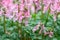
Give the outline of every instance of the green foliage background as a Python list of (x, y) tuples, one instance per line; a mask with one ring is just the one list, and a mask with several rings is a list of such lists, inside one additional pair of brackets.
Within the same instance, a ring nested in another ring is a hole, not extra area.
[[(32, 18), (29, 18), (28, 23), (29, 21), (28, 26), (25, 26), (24, 23), (24, 19), (22, 23), (14, 22), (12, 21), (14, 20), (10, 20), (6, 18), (5, 20), (6, 32), (5, 34), (4, 31), (4, 17), (0, 17), (0, 40), (60, 40), (60, 13), (57, 17), (57, 19), (54, 23), (53, 16), (54, 15), (52, 15), (47, 12), (46, 13), (42, 15), (40, 11), (39, 12), (35, 14), (31, 14)], [(37, 32), (33, 32), (32, 29), (40, 22), (42, 22), (45, 26), (48, 31), (50, 30), (51, 31), (52, 29), (53, 33), (53, 37), (51, 39), (47, 34), (45, 37), (43, 33), (41, 34), (40, 35), (38, 31), (40, 30), (35, 31)], [(19, 30), (21, 31), (18, 31)], [(19, 34), (19, 32), (20, 32), (20, 33)]]

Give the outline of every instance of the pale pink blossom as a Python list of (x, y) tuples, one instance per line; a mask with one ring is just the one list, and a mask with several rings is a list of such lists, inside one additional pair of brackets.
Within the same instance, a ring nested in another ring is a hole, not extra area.
[(49, 37), (53, 37), (53, 32), (51, 30), (49, 33)]
[(44, 34), (45, 36), (49, 34), (50, 33), (45, 31)]
[(0, 11), (0, 16), (2, 16), (2, 11)]
[(40, 28), (39, 34), (40, 34), (44, 31), (45, 27), (44, 25), (41, 25), (41, 30)]
[(38, 30), (40, 25), (41, 24), (39, 24), (35, 26), (32, 31), (34, 32)]

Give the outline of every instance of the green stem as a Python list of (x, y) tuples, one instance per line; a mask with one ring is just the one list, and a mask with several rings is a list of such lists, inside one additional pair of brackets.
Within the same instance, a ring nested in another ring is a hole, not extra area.
[(4, 33), (6, 33), (6, 25), (5, 18), (5, 14), (4, 16)]
[[(19, 19), (19, 16), (18, 18), (17, 25), (18, 31), (17, 29), (18, 33), (18, 34), (19, 39), (21, 34), (20, 31), (21, 31), (19, 25), (19, 21), (18, 23)], [(20, 6), (18, 2), (18, 14), (20, 11)], [(22, 38), (20, 39), (22, 40)], [(18, 0), (18, 1), (19, 1), (20, 0)]]
[(45, 27), (46, 25), (47, 24), (49, 15), (50, 11), (50, 4), (49, 6), (48, 13), (46, 17), (46, 18)]
[(1, 16), (0, 18), (0, 23), (1, 21)]
[(17, 27), (18, 35), (19, 37), (19, 24), (17, 20)]
[(42, 15), (43, 13), (44, 4), (43, 6), (43, 0), (41, 0), (41, 5), (42, 7), (41, 10)]

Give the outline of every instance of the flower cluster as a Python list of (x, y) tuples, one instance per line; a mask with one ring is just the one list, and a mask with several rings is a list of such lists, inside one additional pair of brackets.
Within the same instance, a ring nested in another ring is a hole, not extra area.
[(53, 36), (53, 32), (51, 30), (47, 31), (45, 26), (40, 22), (41, 23), (39, 23), (34, 27), (32, 31), (35, 32), (38, 30), (39, 30), (39, 34), (44, 34), (44, 36), (49, 35), (47, 36), (52, 37)]
[[(23, 1), (19, 0), (18, 1), (16, 0), (17, 2), (18, 3), (13, 3), (16, 1), (14, 0), (1, 0), (0, 2), (0, 6), (2, 6), (0, 10), (0, 14), (1, 14), (1, 10), (5, 9), (4, 12), (5, 10), (5, 14), (8, 18), (12, 19), (12, 18), (15, 20), (19, 19), (20, 20), (21, 20), (26, 17), (29, 17), (31, 13), (31, 12), (35, 13), (39, 10), (41, 10), (42, 6), (43, 4), (43, 10), (42, 11), (45, 13), (50, 7), (50, 13), (55, 14), (53, 13), (60, 12), (60, 0), (21, 0)], [(19, 5), (18, 6), (18, 4), (19, 4)], [(19, 12), (18, 13), (18, 11), (19, 11)], [(3, 12), (2, 11), (2, 13), (3, 13)], [(17, 17), (15, 17), (15, 16), (16, 16)], [(14, 17), (14, 18), (13, 18), (13, 17)]]

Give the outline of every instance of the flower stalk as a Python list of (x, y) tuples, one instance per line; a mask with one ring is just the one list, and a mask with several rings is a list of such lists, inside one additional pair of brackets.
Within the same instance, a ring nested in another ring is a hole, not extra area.
[(4, 15), (3, 13), (4, 19), (3, 17), (4, 23), (4, 33), (6, 33), (6, 23), (5, 18), (6, 20), (5, 16), (6, 12), (4, 8), (3, 12), (4, 10)]

